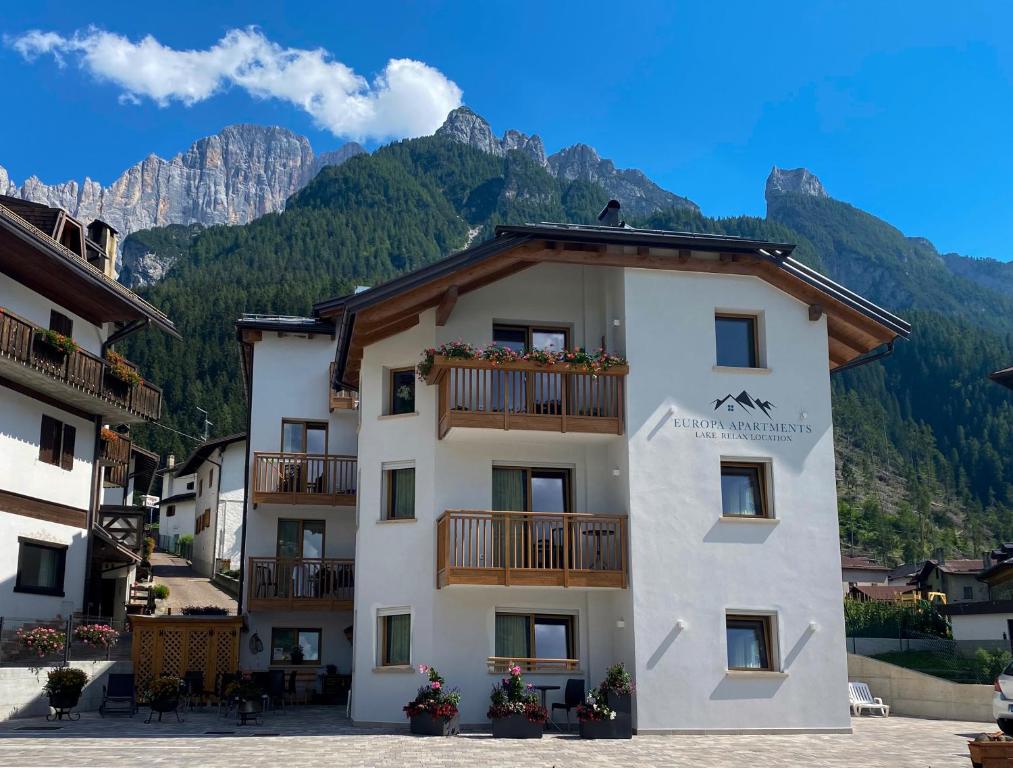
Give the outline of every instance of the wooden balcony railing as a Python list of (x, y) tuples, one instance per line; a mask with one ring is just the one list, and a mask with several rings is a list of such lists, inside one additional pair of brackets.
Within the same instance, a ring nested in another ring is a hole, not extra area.
[(573, 672), (579, 669), (580, 661), (576, 659), (520, 658), (497, 657), (493, 656), (487, 658), (488, 672), (499, 674), (506, 674), (511, 666), (519, 666), (523, 672)]
[(627, 517), (579, 514), (533, 513), (452, 510), (444, 513), (437, 521), (437, 588), (454, 584), (625, 588), (628, 582)]
[(77, 390), (93, 396), (144, 419), (156, 420), (160, 417), (161, 389), (145, 381), (133, 387), (110, 374), (111, 366), (104, 360), (82, 349), (67, 354), (52, 347), (37, 336), (36, 331), (42, 329), (0, 308), (0, 358), (6, 358), (38, 371)]
[(141, 556), (143, 550), (144, 534), (145, 511), (141, 508), (104, 505), (99, 510), (99, 526), (115, 540), (125, 548)]
[(334, 385), (334, 379), (335, 363), (331, 361), (329, 369), (329, 398), (328, 403), (330, 411), (354, 409), (358, 407), (359, 400), (358, 393), (349, 390), (341, 389), (336, 389)]
[(462, 427), (615, 434), (622, 434), (624, 389), (628, 366), (618, 366), (595, 375), (582, 368), (560, 363), (549, 368), (527, 361), (496, 364), (487, 360), (456, 359), (437, 356), (427, 382), (439, 386), (439, 437), (443, 438), (453, 427)]
[(248, 608), (253, 610), (288, 609), (292, 610), (337, 609), (352, 609), (354, 594), (354, 561), (342, 559), (286, 559), (274, 557), (249, 557)]
[(275, 453), (256, 452), (254, 456), (253, 503), (307, 504), (312, 505), (355, 506), (357, 472), (357, 457), (319, 454)]
[(131, 441), (124, 437), (120, 437), (116, 440), (100, 440), (100, 462), (103, 466), (103, 479), (106, 486), (126, 487), (128, 481)]

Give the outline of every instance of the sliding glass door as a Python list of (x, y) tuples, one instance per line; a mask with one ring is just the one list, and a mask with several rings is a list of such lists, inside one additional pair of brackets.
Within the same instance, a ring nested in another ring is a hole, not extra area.
[[(567, 469), (511, 467), (493, 467), (492, 508), (496, 511), (566, 513), (571, 511), (571, 472)], [(562, 531), (562, 518), (532, 515), (528, 517), (511, 517), (509, 535), (502, 520), (495, 521), (492, 530), (494, 567), (502, 567), (508, 563), (511, 567), (561, 568), (563, 564)]]

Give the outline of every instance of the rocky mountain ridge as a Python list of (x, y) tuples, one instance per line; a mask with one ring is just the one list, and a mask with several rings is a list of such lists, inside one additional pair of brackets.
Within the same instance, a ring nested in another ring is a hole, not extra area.
[(601, 158), (593, 147), (578, 143), (546, 157), (543, 140), (537, 135), (530, 136), (512, 129), (506, 131), (501, 139), (494, 134), (489, 123), (466, 106), (452, 111), (436, 134), (473, 147), (492, 155), (501, 156), (512, 150), (519, 150), (545, 169), (554, 177), (570, 181), (580, 180), (601, 186), (609, 195), (622, 203), (624, 212), (633, 215), (649, 215), (657, 211), (673, 207), (699, 211), (698, 205), (689, 199), (662, 189), (638, 169), (618, 169), (611, 160)]
[(0, 165), (0, 193), (63, 208), (86, 222), (100, 217), (125, 235), (146, 228), (178, 224), (243, 224), (272, 211), (282, 210), (288, 197), (306, 185), (324, 166), (339, 164), (365, 151), (358, 143), (348, 143), (334, 151), (316, 155), (306, 138), (280, 127), (243, 124), (227, 126), (218, 133), (195, 141), (188, 149), (167, 160), (153, 154), (126, 169), (108, 188), (89, 178), (48, 185), (33, 175), (19, 185), (10, 178), (8, 172)]

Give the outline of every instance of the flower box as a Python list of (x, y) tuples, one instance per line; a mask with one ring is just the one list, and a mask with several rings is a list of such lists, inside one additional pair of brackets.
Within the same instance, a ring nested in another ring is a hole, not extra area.
[(531, 722), (525, 714), (513, 714), (506, 717), (497, 718), (492, 720), (492, 733), (494, 738), (531, 739), (541, 739), (544, 731), (544, 724), (540, 722)]
[(621, 694), (609, 691), (607, 693), (607, 705), (616, 712), (616, 717), (613, 724), (616, 735), (612, 738), (623, 738), (628, 739), (632, 738), (632, 694)]
[[(583, 374), (588, 375), (592, 373), (586, 366), (560, 362), (549, 365), (527, 360), (520, 360), (504, 362), (495, 362), (487, 359), (450, 357), (436, 354), (433, 359), (432, 368), (425, 377), (426, 384), (435, 384), (446, 369), (451, 367), (488, 370), (521, 371), (550, 372), (562, 374)], [(624, 376), (629, 374), (629, 364), (622, 364), (605, 369), (594, 375), (613, 376)]]
[(450, 718), (435, 718), (428, 712), (422, 712), (410, 718), (410, 732), (415, 735), (428, 736), (454, 736), (460, 734), (460, 719), (458, 714)]
[[(971, 763), (974, 768), (999, 768), (1003, 766), (1013, 766), (1013, 741), (979, 741), (975, 740), (968, 743)], [(994, 738), (1000, 738), (1002, 734), (997, 734)]]
[(579, 723), (579, 733), (581, 739), (612, 739), (623, 738), (617, 734), (616, 720), (581, 720)]

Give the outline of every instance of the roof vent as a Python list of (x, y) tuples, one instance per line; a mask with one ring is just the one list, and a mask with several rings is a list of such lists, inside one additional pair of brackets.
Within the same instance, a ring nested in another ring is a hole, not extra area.
[(605, 207), (598, 216), (598, 221), (604, 226), (617, 227), (621, 227), (625, 226), (625, 222), (620, 220), (620, 212), (621, 206), (618, 200), (613, 199), (608, 201)]

